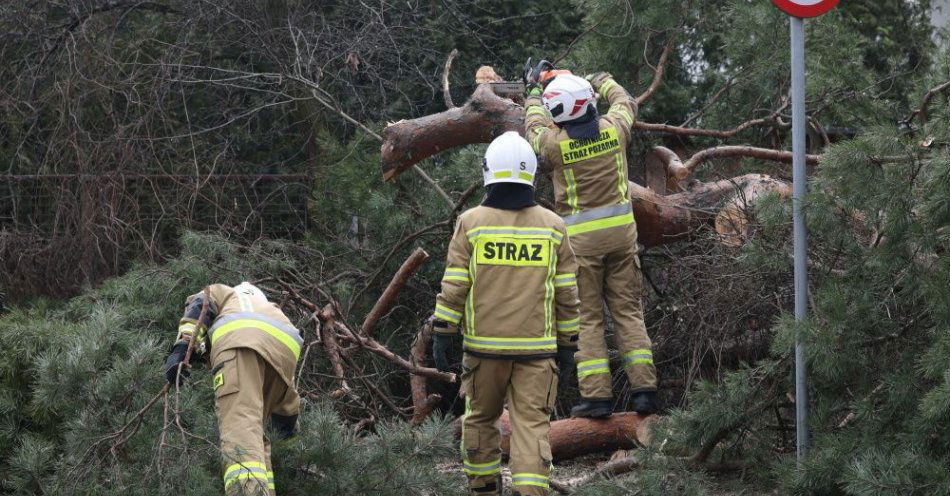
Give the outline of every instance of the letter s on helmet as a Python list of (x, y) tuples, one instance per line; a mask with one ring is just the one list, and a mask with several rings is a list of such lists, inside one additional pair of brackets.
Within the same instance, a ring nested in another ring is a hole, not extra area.
[(557, 124), (573, 120), (584, 116), (590, 106), (596, 106), (596, 100), (593, 89), (589, 82), (583, 78), (572, 75), (557, 75), (546, 87), (542, 96), (542, 102), (551, 114), (553, 119)]
[(534, 179), (537, 168), (537, 159), (530, 144), (516, 132), (508, 131), (494, 139), (489, 145), (485, 153), (483, 164), (484, 185), (505, 182), (523, 184), (533, 186)]

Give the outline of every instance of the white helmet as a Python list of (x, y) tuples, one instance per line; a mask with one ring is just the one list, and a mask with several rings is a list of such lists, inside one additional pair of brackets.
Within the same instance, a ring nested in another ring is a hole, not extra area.
[(483, 164), (483, 177), (485, 186), (496, 183), (504, 182), (524, 184), (532, 186), (537, 168), (537, 159), (530, 144), (516, 132), (508, 131), (497, 137), (490, 143), (485, 153)]
[(266, 297), (262, 291), (257, 287), (249, 282), (245, 281), (236, 286), (233, 288), (236, 292), (244, 294), (255, 298), (262, 299), (266, 300)]
[(586, 79), (573, 75), (562, 74), (557, 76), (546, 86), (542, 95), (542, 102), (553, 117), (554, 122), (560, 123), (583, 117), (586, 113), (589, 106), (596, 106), (596, 100), (592, 86)]

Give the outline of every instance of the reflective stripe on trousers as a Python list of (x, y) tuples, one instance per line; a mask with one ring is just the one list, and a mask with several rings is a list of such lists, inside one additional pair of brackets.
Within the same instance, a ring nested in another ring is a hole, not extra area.
[(512, 474), (512, 486), (523, 486), (525, 485), (538, 486), (545, 488), (549, 488), (549, 477), (541, 474), (523, 473)]
[(567, 227), (568, 235), (574, 235), (606, 228), (625, 225), (634, 222), (631, 203), (619, 203), (611, 206), (589, 209), (580, 212), (572, 215), (564, 216), (563, 218)]
[(215, 321), (209, 332), (209, 336), (213, 347), (215, 340), (228, 333), (244, 328), (253, 328), (261, 330), (269, 334), (285, 345), (293, 352), (295, 359), (299, 359), (303, 339), (295, 327), (262, 314), (253, 312), (239, 312), (225, 315)]
[(610, 374), (609, 363), (608, 359), (604, 358), (605, 359), (595, 359), (583, 361), (577, 363), (577, 374), (579, 379), (587, 376), (601, 374)]
[(267, 470), (266, 466), (263, 462), (253, 461), (244, 461), (239, 463), (233, 464), (227, 467), (223, 477), (225, 487), (226, 491), (230, 485), (237, 481), (252, 479), (263, 481), (262, 483), (271, 483), (269, 476), (272, 478), (272, 473)]

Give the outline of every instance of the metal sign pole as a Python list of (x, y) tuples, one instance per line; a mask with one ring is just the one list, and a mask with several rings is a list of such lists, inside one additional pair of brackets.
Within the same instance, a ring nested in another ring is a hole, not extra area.
[[(802, 204), (806, 188), (805, 82), (804, 39), (804, 27), (802, 18), (791, 16), (791, 73), (793, 160), (793, 225), (795, 312), (796, 322), (806, 319), (808, 297), (806, 228)], [(807, 454), (808, 448), (808, 432), (807, 419), (808, 401), (806, 367), (802, 337), (798, 332), (795, 348), (796, 416), (796, 452), (799, 465)]]

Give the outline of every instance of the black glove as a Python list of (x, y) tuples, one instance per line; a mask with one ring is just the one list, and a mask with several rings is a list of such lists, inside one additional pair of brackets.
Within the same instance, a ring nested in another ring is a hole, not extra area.
[(433, 357), (437, 370), (445, 372), (450, 370), (450, 366), (448, 357), (449, 351), (453, 348), (455, 339), (454, 336), (443, 334), (433, 333), (432, 337), (433, 343)]
[(172, 348), (166, 359), (164, 371), (166, 379), (173, 387), (176, 383), (179, 385), (183, 384), (185, 379), (191, 375), (187, 367), (182, 367), (180, 375), (178, 373), (179, 364), (183, 363), (188, 347), (188, 342), (184, 341), (178, 341)]
[(271, 416), (271, 426), (276, 431), (277, 439), (282, 440), (288, 439), (297, 434), (297, 423), (298, 415), (281, 415), (274, 413)]
[(574, 374), (576, 363), (574, 355), (577, 349), (564, 346), (558, 346), (555, 361), (559, 368), (559, 382), (563, 384)]

